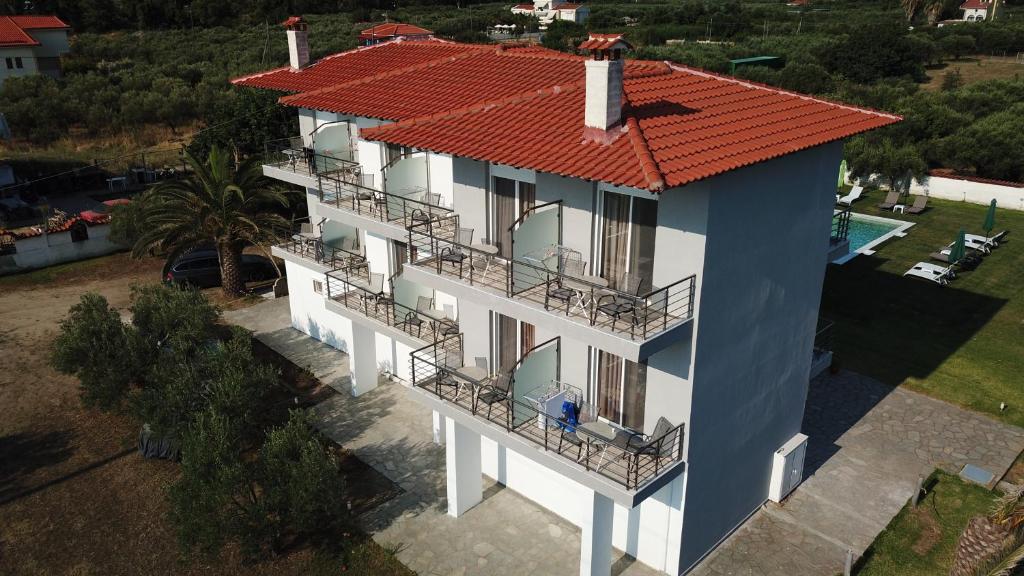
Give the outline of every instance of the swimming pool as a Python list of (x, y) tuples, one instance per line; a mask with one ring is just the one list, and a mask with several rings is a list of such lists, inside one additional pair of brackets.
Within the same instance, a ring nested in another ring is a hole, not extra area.
[(847, 237), (849, 241), (849, 255), (836, 261), (836, 263), (844, 263), (858, 254), (870, 255), (874, 253), (873, 248), (894, 237), (901, 237), (905, 235), (906, 230), (912, 227), (915, 223), (888, 218), (853, 213), (850, 217), (850, 223)]

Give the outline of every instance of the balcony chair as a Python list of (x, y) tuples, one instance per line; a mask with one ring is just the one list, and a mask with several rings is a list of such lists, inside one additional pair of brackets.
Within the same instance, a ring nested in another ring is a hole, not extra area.
[(511, 398), (513, 378), (512, 372), (501, 371), (487, 382), (481, 385), (476, 396), (473, 412), (476, 413), (481, 402), (488, 405), (486, 417), (490, 421), (491, 411), (494, 404), (504, 403), (506, 407), (506, 428), (510, 428), (511, 420), (510, 418), (512, 409), (511, 404)]
[(429, 322), (436, 342), (439, 335), (439, 325), (446, 319), (445, 312), (433, 308), (433, 298), (426, 296), (419, 296), (417, 299), (416, 311), (419, 316)]
[(618, 320), (625, 315), (631, 317), (634, 327), (637, 322), (636, 310), (640, 303), (640, 292), (643, 282), (640, 276), (630, 273), (624, 273), (619, 281), (617, 292), (604, 294), (599, 297), (596, 304), (596, 310), (591, 319), (591, 325), (596, 324), (597, 314), (601, 313), (613, 319), (612, 330), (614, 331)]
[[(382, 305), (385, 309), (385, 318), (386, 324), (392, 318), (394, 317), (394, 284), (395, 278), (400, 274), (394, 274), (388, 278), (388, 285), (391, 291), (387, 292), (382, 291), (375, 299), (375, 315), (379, 310)], [(389, 310), (391, 313), (389, 316)]]
[(454, 245), (450, 246), (446, 246), (441, 249), (438, 265), (438, 273), (445, 262), (451, 263), (453, 266), (458, 265), (460, 280), (463, 276), (464, 261), (470, 257), (469, 245), (472, 243), (472, 239), (475, 229), (459, 227), (456, 232), (456, 240)]
[(420, 339), (423, 321), (423, 320), (416, 311), (408, 310), (401, 320), (397, 320), (397, 309), (396, 312), (396, 327), (403, 330), (411, 335), (414, 327), (416, 331), (416, 337)]
[(460, 393), (461, 393), (463, 386), (469, 385), (471, 392), (471, 404), (472, 402), (472, 383), (453, 376), (457, 369), (462, 368), (461, 353), (456, 354), (445, 351), (443, 360), (439, 363), (441, 368), (435, 381), (435, 390), (438, 397), (443, 398), (441, 391), (443, 387), (455, 388), (455, 394), (452, 401), (457, 402)]
[(377, 302), (384, 294), (383, 286), (384, 282), (384, 275), (380, 273), (375, 273), (369, 272), (366, 290), (362, 295), (364, 307), (364, 314), (368, 314), (368, 305), (371, 300), (375, 302), (375, 313), (377, 309)]
[(582, 448), (584, 443), (575, 432), (578, 421), (579, 408), (573, 401), (565, 400), (562, 404), (562, 414), (556, 421), (556, 425), (560, 430), (559, 442), (557, 452), (561, 454), (563, 442), (566, 441), (577, 448), (577, 454), (576, 461), (579, 462), (583, 457)]
[(573, 298), (583, 299), (582, 293), (590, 289), (578, 282), (572, 282), (571, 277), (582, 277), (585, 273), (586, 264), (582, 260), (582, 255), (575, 251), (570, 251), (558, 256), (557, 263), (557, 274), (554, 280), (549, 280), (545, 295), (545, 309), (549, 309), (549, 300), (554, 299), (564, 302), (566, 315), (568, 317)]
[(629, 475), (633, 474), (633, 487), (638, 484), (640, 457), (650, 457), (655, 465), (655, 471), (658, 470), (661, 458), (672, 458), (674, 450), (678, 447), (672, 438), (665, 437), (675, 428), (665, 417), (660, 417), (651, 435), (647, 435), (637, 432), (627, 436), (623, 436), (621, 441), (617, 439), (616, 443), (623, 451), (623, 457), (627, 459), (627, 487), (629, 482)]
[(861, 198), (864, 190), (863, 186), (853, 186), (849, 194), (841, 197), (837, 200), (837, 204), (848, 206), (852, 205), (853, 202)]

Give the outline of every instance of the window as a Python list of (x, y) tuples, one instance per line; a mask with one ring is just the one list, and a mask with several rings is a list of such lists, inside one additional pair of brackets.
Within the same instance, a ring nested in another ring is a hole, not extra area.
[(320, 280), (312, 280), (313, 288), (314, 293), (319, 294), (323, 294), (323, 282)]
[(635, 363), (604, 351), (597, 351), (596, 374), (596, 393), (590, 397), (595, 398), (599, 416), (615, 423), (634, 430), (643, 430), (644, 422), (647, 362)]
[(392, 253), (392, 273), (397, 276), (399, 274), (403, 271), (404, 264), (408, 261), (408, 247), (406, 243), (395, 240), (392, 240), (392, 244), (393, 248)]
[(503, 258), (512, 258), (512, 235), (510, 229), (517, 219), (528, 210), (536, 205), (536, 188), (534, 184), (495, 176), (493, 184), (494, 203), (493, 210), (493, 219), (494, 231), (490, 236), (498, 241), (499, 255)]
[(7, 57), (6, 59), (6, 63), (7, 69), (13, 69), (14, 67), (13, 59), (11, 57)]
[(602, 276), (618, 289), (623, 273), (637, 274), (642, 280), (641, 291), (650, 290), (653, 274), (655, 235), (657, 220), (657, 201), (621, 194), (606, 192), (603, 197), (601, 240), (601, 253)]
[(23, 64), (22, 57), (15, 57), (15, 64), (16, 68), (21, 69), (23, 68)]
[(402, 158), (409, 158), (412, 154), (412, 150), (411, 148), (393, 144), (386, 144), (385, 149), (385, 165), (390, 166)]

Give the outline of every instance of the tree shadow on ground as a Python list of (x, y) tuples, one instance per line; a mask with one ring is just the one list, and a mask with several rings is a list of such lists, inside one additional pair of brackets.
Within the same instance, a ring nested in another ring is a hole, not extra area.
[(0, 503), (25, 490), (28, 478), (37, 471), (66, 461), (73, 452), (70, 444), (72, 435), (71, 430), (61, 430), (42, 433), (22, 432), (0, 437)]

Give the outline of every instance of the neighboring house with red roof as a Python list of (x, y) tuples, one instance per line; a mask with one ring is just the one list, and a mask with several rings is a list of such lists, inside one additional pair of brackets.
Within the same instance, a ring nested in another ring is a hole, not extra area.
[(589, 7), (583, 4), (574, 2), (566, 2), (559, 0), (535, 0), (531, 3), (523, 3), (512, 5), (511, 13), (538, 17), (542, 26), (550, 25), (554, 20), (564, 20), (582, 24), (589, 18), (590, 12)]
[(68, 38), (70, 27), (56, 16), (0, 16), (0, 87), (6, 78), (36, 74), (44, 74), (56, 77), (61, 75), (60, 57), (70, 50)]
[(960, 5), (960, 8), (963, 12), (963, 20), (969, 22), (977, 22), (989, 20), (994, 16), (995, 6), (995, 0), (967, 0)]
[(286, 261), (293, 327), (348, 353), (352, 395), (366, 394), (378, 386), (380, 371), (409, 388), (405, 394), (431, 411), (435, 441), (446, 445), (447, 512), (456, 518), (481, 502), (484, 475), (581, 527), (580, 574), (608, 576), (613, 546), (656, 570), (675, 575), (689, 570), (768, 499), (779, 500), (800, 482), (806, 437), (799, 434), (810, 377), (827, 367), (830, 356), (814, 343), (824, 272), (834, 247), (835, 183), (845, 138), (900, 121), (899, 117), (665, 62), (623, 59), (631, 46), (618, 34), (591, 34), (578, 56), (527, 45), (476, 45), (400, 39), (281, 68), (233, 80), (236, 85), (279, 90), (282, 104), (296, 109), (300, 132), (263, 161), (265, 175), (305, 188), (311, 223), (272, 252)]
[(412, 40), (425, 40), (433, 37), (433, 31), (408, 24), (391, 22), (376, 25), (372, 27), (361, 31), (359, 38), (359, 43), (364, 46), (367, 46), (389, 41), (400, 37)]

